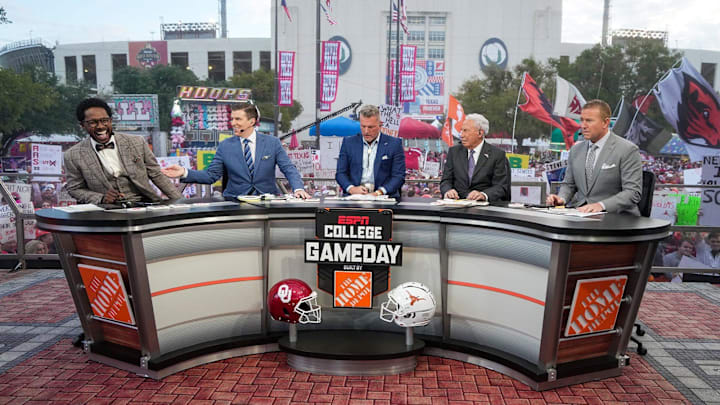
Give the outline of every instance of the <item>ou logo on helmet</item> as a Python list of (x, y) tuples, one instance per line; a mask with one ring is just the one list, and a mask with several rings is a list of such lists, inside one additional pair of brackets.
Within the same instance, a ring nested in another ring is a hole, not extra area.
[(278, 289), (277, 294), (281, 302), (286, 304), (290, 302), (291, 301), (292, 291), (288, 285), (286, 284), (282, 284)]
[(503, 41), (498, 38), (490, 38), (481, 46), (479, 54), (479, 62), (482, 71), (486, 71), (488, 68), (496, 66), (504, 70), (507, 66), (508, 60), (508, 53), (507, 48)]

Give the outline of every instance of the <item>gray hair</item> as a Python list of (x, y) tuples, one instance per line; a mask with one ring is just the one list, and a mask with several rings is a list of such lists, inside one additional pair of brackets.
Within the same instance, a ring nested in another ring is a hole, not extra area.
[(360, 108), (358, 112), (359, 116), (361, 116), (367, 118), (376, 117), (380, 118), (380, 113), (378, 107), (374, 105), (369, 104), (365, 104)]
[(484, 134), (487, 134), (489, 130), (489, 121), (483, 115), (475, 113), (471, 114), (466, 115), (466, 119), (468, 119), (474, 122), (477, 129), (482, 130)]

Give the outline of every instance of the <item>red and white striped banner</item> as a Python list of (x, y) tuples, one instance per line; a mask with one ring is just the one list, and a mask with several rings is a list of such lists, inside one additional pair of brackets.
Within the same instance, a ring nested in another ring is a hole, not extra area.
[(279, 51), (278, 54), (279, 59), (278, 82), (278, 106), (291, 106), (293, 103), (293, 85), (295, 52), (287, 51)]
[(401, 51), (400, 55), (400, 102), (415, 102), (415, 80), (416, 58), (416, 46), (410, 45), (401, 45), (400, 50)]

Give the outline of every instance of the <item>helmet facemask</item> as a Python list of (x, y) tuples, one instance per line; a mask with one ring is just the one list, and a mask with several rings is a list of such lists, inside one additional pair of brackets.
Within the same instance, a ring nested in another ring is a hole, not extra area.
[(321, 323), (321, 307), (317, 303), (317, 294), (314, 290), (310, 295), (299, 300), (297, 304), (294, 308), (294, 312), (300, 315), (298, 322), (302, 324), (315, 323)]

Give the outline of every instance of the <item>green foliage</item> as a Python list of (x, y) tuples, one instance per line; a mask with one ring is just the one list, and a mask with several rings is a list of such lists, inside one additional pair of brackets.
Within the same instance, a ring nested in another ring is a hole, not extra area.
[[(262, 117), (273, 117), (275, 104), (274, 77), (274, 70), (267, 70), (261, 69), (253, 72), (236, 75), (231, 77), (227, 84), (228, 87), (247, 88), (251, 88), (253, 98), (258, 106)], [(286, 132), (291, 129), (291, 122), (302, 113), (303, 107), (299, 101), (293, 99), (293, 106), (287, 107), (280, 107), (281, 119), (279, 125), (279, 131)]]
[(6, 10), (2, 7), (0, 7), (0, 24), (12, 23), (13, 22), (8, 19), (7, 20)]
[(89, 89), (86, 85), (72, 86), (58, 84), (57, 78), (37, 67), (28, 67), (20, 75), (10, 70), (0, 69), (0, 114), (3, 118), (0, 122), (0, 133), (2, 137), (0, 144), (0, 155), (5, 155), (15, 139), (27, 132), (32, 132), (41, 135), (49, 135), (55, 133), (81, 133), (75, 117), (75, 106), (88, 95)]
[[(480, 113), (486, 116), (490, 122), (490, 132), (511, 134), (516, 101), (523, 73), (528, 72), (545, 94), (550, 101), (554, 102), (555, 84), (555, 76), (558, 75), (575, 85), (587, 100), (598, 98), (606, 101), (612, 106), (616, 106), (623, 96), (629, 101), (640, 95), (644, 96), (661, 77), (683, 56), (679, 53), (671, 51), (658, 41), (644, 39), (630, 40), (623, 46), (618, 45), (602, 48), (599, 44), (584, 51), (572, 62), (552, 58), (543, 63), (530, 59), (525, 59), (511, 71), (492, 69), (486, 72), (483, 78), (473, 77), (462, 84), (456, 96), (464, 108), (466, 113)], [(519, 142), (526, 137), (550, 136), (550, 126), (521, 111), (518, 111), (515, 135)], [(655, 102), (648, 115), (657, 122), (666, 124)], [(524, 95), (520, 95), (519, 104), (525, 103)]]
[(198, 79), (192, 71), (176, 66), (158, 65), (149, 69), (126, 66), (115, 71), (113, 75), (113, 87), (116, 94), (158, 94), (160, 129), (164, 131), (169, 131), (171, 118), (170, 113), (173, 101), (177, 94), (177, 85), (198, 85)]

